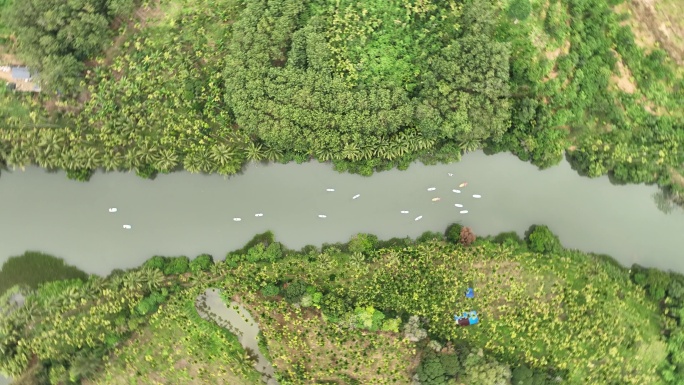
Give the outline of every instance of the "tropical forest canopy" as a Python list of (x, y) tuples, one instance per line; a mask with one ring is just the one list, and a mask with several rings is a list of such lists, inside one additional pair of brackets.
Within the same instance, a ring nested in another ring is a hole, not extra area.
[[(683, 342), (684, 276), (634, 266), (628, 271), (609, 258), (563, 249), (557, 237), (545, 226), (532, 227), (523, 242), (514, 232), (479, 240), (471, 229), (454, 224), (444, 234), (428, 232), (417, 239), (380, 240), (371, 234), (357, 234), (348, 243), (306, 247), (299, 251), (287, 250), (268, 233), (258, 235), (242, 249), (228, 253), (225, 260), (216, 261), (210, 256), (152, 257), (139, 268), (113, 272), (110, 276), (64, 279), (58, 274), (32, 289), (21, 283), (0, 295), (0, 352), (0, 371), (28, 383), (125, 383), (163, 378), (169, 383), (256, 384), (260, 381), (250, 357), (231, 332), (199, 316), (197, 297), (209, 287), (220, 288), (224, 302), (236, 301), (246, 307), (259, 325), (259, 351), (273, 363), (280, 384), (299, 384), (315, 382), (425, 384), (531, 385), (572, 384), (679, 384), (684, 377)], [(476, 309), (481, 323), (458, 327), (452, 316)], [(12, 265), (35, 269), (28, 254), (13, 260)], [(19, 306), (8, 299), (19, 291), (27, 297)], [(475, 298), (465, 298), (466, 288), (474, 288)]]
[[(287, 250), (268, 233), (258, 235), (242, 249), (228, 253), (225, 260), (216, 261), (210, 256), (152, 257), (139, 268), (114, 272), (109, 276), (65, 279), (58, 274), (31, 288), (21, 283), (0, 294), (0, 310), (6, 316), (0, 319), (0, 371), (30, 383), (119, 383), (132, 377), (144, 384), (157, 377), (172, 383), (207, 383), (256, 384), (260, 381), (251, 360), (232, 333), (198, 315), (197, 297), (209, 287), (219, 288), (225, 301), (235, 300), (245, 306), (260, 325), (259, 350), (274, 364), (280, 384), (299, 384), (325, 381), (349, 383), (452, 384), (460, 383), (533, 385), (556, 384), (680, 384), (684, 376), (682, 316), (684, 307), (684, 276), (634, 266), (628, 271), (610, 258), (563, 249), (557, 237), (545, 226), (532, 227), (523, 242), (514, 232), (479, 240), (471, 229), (454, 224), (444, 234), (427, 232), (417, 239), (379, 240), (371, 234), (357, 234), (348, 243), (306, 247), (299, 251)], [(471, 310), (479, 312), (480, 324), (458, 327), (452, 316)], [(29, 254), (12, 260), (13, 269), (35, 270)], [(19, 291), (27, 297), (23, 304), (12, 304), (9, 298)], [(475, 298), (465, 298), (466, 288), (474, 288)]]
[(367, 174), (392, 167), (404, 168), (417, 159), (427, 163), (458, 160), (462, 153), (482, 147), (491, 152), (509, 151), (544, 168), (559, 163), (565, 150), (575, 169), (592, 177), (609, 173), (616, 182), (659, 183), (673, 199), (684, 184), (683, 118), (681, 111), (684, 80), (680, 66), (664, 49), (639, 43), (618, 0), (555, 0), (550, 2), (513, 0), (497, 3), (486, 0), (301, 0), (177, 0), (134, 2), (130, 0), (26, 1), (4, 4), (3, 19), (12, 35), (5, 47), (39, 71), (47, 92), (32, 96), (3, 93), (4, 104), (21, 107), (4, 109), (5, 125), (0, 128), (0, 158), (11, 168), (34, 163), (49, 169), (67, 169), (69, 177), (85, 181), (94, 169), (133, 170), (146, 177), (183, 168), (192, 172), (234, 174), (248, 161), (332, 161), (338, 170)]

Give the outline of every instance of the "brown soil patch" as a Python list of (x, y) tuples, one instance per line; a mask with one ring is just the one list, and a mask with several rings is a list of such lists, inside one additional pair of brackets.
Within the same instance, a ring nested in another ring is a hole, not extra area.
[(614, 9), (618, 11), (625, 11), (632, 15), (633, 19), (629, 23), (635, 35), (637, 44), (648, 49), (659, 47), (667, 51), (678, 64), (684, 64), (684, 6), (680, 0), (633, 0)]
[(556, 60), (561, 54), (565, 55), (569, 53), (570, 48), (571, 44), (570, 41), (566, 40), (561, 47), (558, 48), (552, 51), (547, 51), (546, 50), (545, 55), (548, 60)]
[(674, 183), (680, 186), (680, 187), (684, 187), (684, 176), (672, 168), (669, 169), (671, 177)]
[[(571, 46), (571, 42), (566, 40), (561, 47), (551, 51), (546, 50), (544, 54), (547, 59), (551, 61), (555, 61), (559, 56), (568, 54)], [(550, 80), (554, 79), (558, 77), (558, 73), (554, 65), (554, 69), (543, 79), (543, 82), (546, 82)]]
[[(637, 87), (636, 86), (631, 79), (632, 77), (631, 73), (627, 67), (623, 64), (621, 59), (617, 61), (617, 66), (618, 74), (611, 75), (611, 80), (615, 83), (620, 90), (627, 93), (632, 94), (636, 91)], [(617, 53), (615, 53), (618, 57)]]

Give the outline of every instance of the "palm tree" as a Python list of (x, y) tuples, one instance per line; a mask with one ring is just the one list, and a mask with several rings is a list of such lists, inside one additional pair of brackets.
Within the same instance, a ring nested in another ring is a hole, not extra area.
[(124, 158), (119, 152), (115, 152), (111, 150), (105, 151), (102, 157), (102, 165), (106, 171), (111, 171), (118, 170), (124, 162)]
[(46, 155), (51, 154), (59, 153), (66, 142), (66, 138), (61, 134), (61, 131), (48, 129), (44, 129), (39, 132), (39, 146), (41, 147), (42, 153)]
[(227, 164), (232, 162), (236, 154), (234, 150), (230, 147), (221, 143), (219, 143), (211, 147), (210, 157), (216, 164), (220, 166), (224, 166)]
[(481, 144), (479, 139), (471, 138), (463, 138), (459, 143), (459, 148), (465, 153), (477, 150), (479, 147), (480, 149)]
[(107, 281), (109, 281), (108, 285), (110, 289), (115, 290), (119, 290), (123, 285), (126, 278), (123, 274), (119, 274), (112, 277)]
[(191, 173), (199, 173), (202, 169), (202, 162), (200, 156), (197, 152), (190, 152), (185, 155), (183, 162), (183, 165), (186, 170)]
[(141, 290), (145, 282), (145, 278), (146, 278), (140, 270), (137, 270), (126, 273), (123, 277), (121, 282), (123, 289), (130, 290)]
[(375, 149), (375, 155), (378, 157), (385, 158), (388, 156), (389, 150), (389, 142), (385, 137), (381, 137), (378, 141), (377, 145)]
[(150, 292), (157, 290), (162, 286), (165, 280), (165, 276), (159, 269), (151, 268), (143, 268), (141, 271), (147, 290)]
[(141, 150), (134, 147), (130, 147), (124, 155), (124, 167), (127, 169), (134, 169), (138, 168), (141, 164), (141, 156), (140, 158)]
[(342, 157), (353, 161), (359, 160), (361, 157), (361, 152), (357, 144), (355, 143), (346, 143), (342, 151)]
[(166, 148), (161, 150), (155, 158), (154, 167), (158, 170), (162, 172), (169, 172), (177, 166), (178, 162), (178, 157), (174, 150), (170, 148)]
[(57, 303), (60, 308), (63, 308), (75, 305), (83, 296), (78, 287), (71, 286), (64, 290), (57, 298)]
[(349, 262), (354, 266), (358, 266), (362, 264), (365, 260), (365, 256), (360, 252), (354, 252), (349, 258)]
[(403, 156), (408, 150), (408, 145), (407, 147), (406, 142), (403, 142), (400, 137), (397, 136), (392, 139), (390, 143), (390, 148), (391, 152), (395, 155), (395, 158)]
[(245, 151), (246, 153), (246, 157), (248, 161), (258, 162), (264, 159), (264, 153), (263, 153), (261, 144), (258, 144), (254, 142), (250, 142)]
[(24, 131), (24, 138), (23, 143), (31, 158), (34, 159), (39, 155), (41, 151), (40, 142), (40, 138), (36, 129)]
[(200, 147), (197, 152), (198, 159), (200, 166), (200, 171), (206, 173), (210, 173), (215, 171), (217, 167), (215, 165), (212, 161), (211, 156), (211, 150), (207, 147)]
[(100, 164), (101, 155), (98, 149), (94, 146), (90, 146), (83, 149), (76, 154), (76, 160), (78, 164), (78, 168), (82, 168), (86, 169), (91, 170), (98, 168)]
[(265, 151), (265, 157), (270, 161), (274, 162), (282, 158), (282, 154), (279, 150), (274, 147), (267, 147)]
[(322, 162), (326, 162), (330, 160), (334, 157), (335, 151), (327, 147), (320, 147), (315, 150), (315, 155), (318, 160)]
[(72, 149), (68, 148), (63, 148), (63, 149), (60, 155), (60, 160), (61, 168), (66, 169), (70, 169), (70, 170), (79, 168), (79, 164), (77, 161), (76, 155)]
[(416, 151), (413, 147), (416, 147), (413, 133), (409, 132), (400, 132), (396, 138), (400, 144), (402, 149), (401, 157), (406, 153)]
[(147, 139), (144, 139), (139, 145), (138, 150), (138, 154), (142, 163), (147, 164), (152, 164), (157, 153), (158, 149), (156, 145), (152, 143)]
[(374, 147), (372, 145), (368, 144), (364, 144), (361, 148), (360, 153), (360, 157), (365, 160), (369, 160), (373, 158), (374, 151)]
[(6, 161), (8, 166), (17, 167), (21, 168), (23, 170), (25, 166), (31, 163), (31, 156), (27, 150), (22, 146), (24, 145), (20, 145), (13, 148), (7, 155)]
[(105, 288), (107, 284), (105, 280), (101, 277), (93, 275), (94, 276), (90, 276), (88, 280), (84, 286), (85, 288), (85, 293), (93, 295), (98, 295), (101, 290)]
[(56, 167), (60, 161), (59, 152), (44, 152), (37, 154), (35, 161), (39, 166), (47, 169), (51, 169)]

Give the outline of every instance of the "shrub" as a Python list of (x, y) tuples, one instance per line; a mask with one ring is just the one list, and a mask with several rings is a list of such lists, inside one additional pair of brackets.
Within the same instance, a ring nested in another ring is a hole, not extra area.
[(260, 290), (263, 296), (268, 297), (273, 297), (279, 294), (281, 289), (277, 286), (273, 284), (268, 284)]
[(508, 10), (508, 14), (511, 19), (524, 20), (528, 17), (531, 11), (531, 5), (529, 0), (513, 0), (510, 4)]
[(401, 324), (401, 319), (399, 318), (391, 318), (393, 319), (388, 319), (384, 320), (382, 325), (381, 330), (385, 331), (389, 331), (397, 333), (399, 332), (399, 327)]
[(212, 255), (206, 254), (201, 254), (191, 261), (189, 267), (192, 272), (208, 271), (214, 263)]
[(552, 383), (546, 374), (542, 372), (535, 372), (523, 364), (512, 371), (511, 382), (512, 385), (544, 385)]
[(394, 247), (402, 248), (411, 245), (413, 242), (410, 237), (401, 238), (395, 237), (388, 240), (382, 241), (378, 241), (377, 246), (375, 246), (379, 249), (384, 248), (396, 248)]
[(382, 327), (385, 316), (382, 312), (378, 310), (371, 306), (366, 307), (357, 307), (354, 312), (356, 324), (355, 327), (360, 328), (367, 329), (371, 331), (377, 331)]
[(309, 307), (313, 305), (313, 300), (312, 295), (307, 293), (308, 294), (304, 294), (301, 298), (300, 303), (302, 307)]
[(414, 315), (409, 318), (408, 322), (404, 326), (404, 331), (405, 337), (412, 341), (418, 341), (428, 336), (426, 330), (420, 327), (420, 320), (418, 316)]
[(438, 356), (433, 353), (428, 353), (423, 359), (417, 371), (417, 376), (421, 385), (441, 385), (446, 384), (446, 373)]
[(650, 274), (648, 278), (649, 282), (648, 293), (654, 300), (659, 301), (665, 298), (666, 292), (670, 282), (670, 278), (665, 272), (655, 269), (649, 269)]
[(362, 253), (366, 253), (371, 251), (375, 248), (378, 241), (377, 236), (370, 234), (359, 233), (352, 237), (348, 244), (348, 250), (353, 253), (358, 252)]
[(415, 240), (419, 243), (423, 243), (428, 242), (434, 240), (440, 241), (444, 239), (444, 235), (438, 232), (427, 231), (423, 233)]
[(89, 180), (93, 173), (93, 170), (89, 169), (75, 169), (71, 170), (67, 170), (66, 174), (68, 179), (74, 180), (77, 181), (85, 182), (89, 181)]
[(465, 359), (463, 364), (464, 370), (463, 382), (467, 383), (483, 385), (493, 385), (510, 383), (511, 375), (511, 370), (506, 364), (500, 363), (494, 359), (486, 358), (481, 350), (473, 350)]
[(469, 246), (471, 244), (476, 241), (476, 236), (471, 230), (469, 227), (464, 227), (461, 229), (460, 236), (460, 243), (465, 246)]
[(492, 240), (494, 243), (510, 245), (523, 245), (524, 241), (516, 232), (512, 231), (510, 232), (503, 232), (495, 236)]
[(302, 297), (306, 292), (307, 285), (304, 281), (296, 280), (291, 282), (285, 287), (284, 294), (285, 299), (290, 303), (294, 303), (300, 301)]
[(442, 354), (439, 358), (447, 376), (457, 376), (462, 372), (460, 363), (459, 358), (456, 354)]
[(261, 261), (264, 260), (264, 255), (265, 247), (262, 242), (250, 248), (249, 249), (246, 255), (246, 260), (251, 263), (256, 263)]
[(332, 293), (324, 294), (321, 303), (321, 307), (324, 314), (334, 322), (337, 322), (342, 315), (350, 309), (344, 299)]
[(437, 352), (441, 351), (442, 347), (442, 346), (438, 341), (434, 340), (430, 340), (427, 345), (427, 347), (431, 349), (436, 352)]
[(556, 253), (560, 251), (562, 247), (558, 237), (545, 225), (532, 225), (527, 233), (527, 243), (531, 251), (548, 254), (549, 253)]
[(143, 263), (143, 267), (155, 268), (163, 271), (165, 267), (168, 262), (168, 258), (167, 257), (159, 256), (154, 256), (149, 259)]
[(183, 274), (189, 271), (189, 261), (188, 257), (184, 256), (180, 256), (178, 257), (173, 257), (169, 258), (168, 262), (163, 271), (165, 275)]
[(283, 251), (282, 244), (279, 242), (273, 242), (268, 245), (268, 246), (264, 252), (265, 260), (270, 262), (274, 262), (278, 259), (282, 258), (283, 256)]
[(463, 226), (457, 223), (453, 223), (447, 227), (445, 233), (446, 240), (452, 243), (458, 243), (460, 240), (460, 236), (461, 230)]
[(148, 296), (144, 298), (140, 301), (136, 307), (138, 313), (143, 316), (149, 313), (156, 311), (159, 305), (165, 301), (167, 297), (167, 292), (153, 292)]

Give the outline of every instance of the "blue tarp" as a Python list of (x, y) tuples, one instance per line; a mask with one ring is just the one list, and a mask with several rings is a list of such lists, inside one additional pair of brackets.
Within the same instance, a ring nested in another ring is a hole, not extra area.
[(466, 297), (469, 298), (474, 298), (474, 289), (472, 288), (468, 288), (466, 292)]

